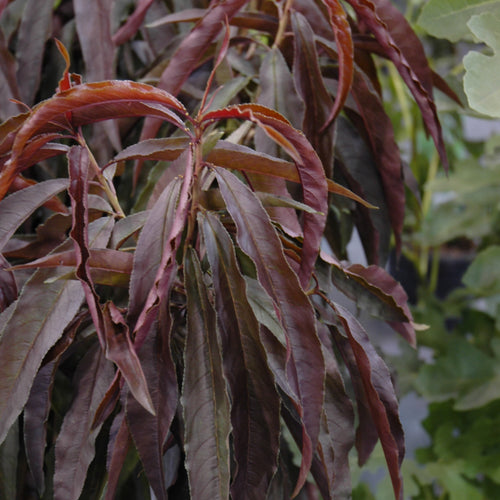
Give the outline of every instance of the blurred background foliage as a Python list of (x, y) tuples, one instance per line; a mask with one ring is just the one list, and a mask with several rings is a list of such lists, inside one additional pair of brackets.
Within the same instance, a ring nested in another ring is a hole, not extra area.
[[(405, 153), (407, 179), (415, 178), (420, 189), (408, 189), (402, 258), (391, 262), (392, 271), (404, 284), (412, 301), (415, 320), (429, 327), (419, 333), (417, 351), (400, 344), (388, 354), (402, 401), (402, 411), (408, 442), (408, 457), (403, 465), (406, 498), (419, 499), (476, 500), (500, 498), (500, 280), (500, 124), (500, 91), (498, 87), (500, 38), (498, 34), (500, 1), (400, 0), (398, 4), (424, 43), (432, 67), (460, 96), (463, 108), (438, 92), (437, 100), (450, 162), (450, 171), (447, 176), (438, 166), (438, 159), (430, 140), (422, 130), (416, 108), (408, 97), (398, 76), (388, 65), (380, 68), (385, 77), (385, 106), (395, 125), (398, 142)], [(383, 456), (378, 449), (364, 472), (360, 471), (354, 495), (356, 499), (388, 499), (390, 484), (381, 471)]]

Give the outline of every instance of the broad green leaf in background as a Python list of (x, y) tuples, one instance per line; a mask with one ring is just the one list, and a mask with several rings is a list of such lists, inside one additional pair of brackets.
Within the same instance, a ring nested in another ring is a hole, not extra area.
[(500, 24), (500, 2), (496, 2), (499, 6), (494, 12), (489, 11), (471, 18), (467, 25), (474, 34), (493, 49), (495, 55), (491, 56), (472, 51), (465, 55), (463, 62), (466, 72), (464, 78), (464, 88), (468, 98), (469, 104), (473, 109), (492, 117), (500, 118), (500, 89), (498, 85), (498, 81), (500, 74), (500, 33), (498, 29)]
[(424, 6), (418, 20), (418, 24), (435, 37), (447, 38), (454, 43), (471, 34), (467, 27), (467, 23), (473, 15), (484, 13), (492, 14), (495, 12), (500, 12), (500, 0), (429, 0)]
[(474, 260), (468, 268), (462, 280), (474, 293), (487, 296), (500, 293), (500, 270), (498, 264), (500, 261), (500, 247), (494, 245), (487, 248), (476, 256)]

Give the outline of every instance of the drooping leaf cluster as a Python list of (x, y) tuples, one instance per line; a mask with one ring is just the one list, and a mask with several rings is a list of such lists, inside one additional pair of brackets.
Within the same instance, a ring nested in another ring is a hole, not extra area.
[[(399, 469), (404, 455), (404, 441), (391, 374), (361, 324), (338, 297), (346, 297), (388, 322), (413, 345), (415, 330), (402, 287), (383, 270), (392, 234), (399, 248), (403, 221), (405, 182), (391, 123), (384, 110), (376, 63), (379, 56), (391, 60), (419, 106), (425, 126), (446, 165), (446, 157), (432, 92), (434, 81), (451, 94), (429, 68), (420, 42), (398, 10), (387, 0), (332, 0), (184, 2), (185, 10), (176, 11), (169, 1), (96, 1), (92, 8), (84, 0), (48, 1), (0, 2), (1, 85), (16, 102), (4, 101), (0, 133), (0, 436), (3, 458), (14, 445), (20, 472), (2, 484), (3, 492), (21, 490), (47, 498), (144, 497), (151, 488), (157, 498), (308, 498), (317, 490), (325, 498), (346, 498), (350, 492), (348, 455), (354, 445), (363, 464), (380, 438), (397, 499), (403, 496)], [(341, 261), (354, 224), (358, 227), (369, 266), (349, 265)], [(54, 68), (60, 67), (63, 78), (54, 82)], [(70, 54), (74, 66), (85, 75), (70, 73)], [(49, 41), (56, 33), (65, 43)]]

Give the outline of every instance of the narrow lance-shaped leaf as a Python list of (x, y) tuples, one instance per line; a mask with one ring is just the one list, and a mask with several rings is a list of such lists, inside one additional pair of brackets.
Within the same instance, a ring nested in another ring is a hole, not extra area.
[(159, 305), (162, 301), (169, 293), (174, 279), (176, 266), (175, 255), (180, 243), (183, 231), (185, 227), (190, 201), (191, 185), (193, 177), (193, 153), (190, 147), (185, 153), (185, 162), (186, 166), (176, 206), (174, 211), (167, 215), (172, 218), (169, 223), (167, 237), (164, 243), (163, 253), (151, 288), (148, 294), (144, 305), (139, 315), (134, 329), (135, 335), (134, 345), (139, 349), (147, 334), (152, 323), (157, 315)]
[[(91, 275), (93, 269), (100, 269), (104, 271), (131, 274), (133, 255), (127, 252), (108, 249), (89, 249), (89, 255), (88, 262)], [(62, 252), (53, 253), (25, 264), (20, 264), (12, 267), (11, 269), (23, 269), (65, 266), (76, 267), (77, 263), (77, 259), (75, 250), (70, 250)]]
[[(213, 2), (203, 17), (183, 40), (171, 58), (167, 67), (162, 74), (158, 83), (158, 87), (176, 95), (180, 92), (183, 84), (198, 65), (201, 57), (205, 52), (207, 47), (220, 33), (221, 23), (224, 23), (226, 19), (230, 20), (249, 0), (228, 0), (224, 2)], [(141, 139), (153, 138), (157, 133), (161, 125), (157, 120), (146, 120), (144, 127), (141, 134)]]
[(146, 380), (138, 357), (131, 339), (128, 327), (118, 308), (112, 302), (108, 302), (103, 309), (102, 313), (103, 317), (106, 346), (106, 357), (115, 363), (118, 367), (130, 390), (133, 395), (142, 406), (154, 415), (155, 411), (148, 389)]
[(334, 128), (330, 127), (321, 131), (322, 126), (327, 123), (330, 112), (335, 106), (325, 85), (319, 64), (319, 58), (316, 48), (316, 42), (313, 30), (306, 18), (296, 11), (291, 17), (294, 36), (294, 74), (296, 86), (306, 105), (304, 120), (301, 128), (309, 141), (310, 141), (322, 162), (324, 170), (328, 177), (332, 177), (333, 162)]
[(401, 234), (403, 227), (405, 204), (405, 189), (402, 171), (402, 163), (398, 147), (395, 140), (393, 126), (385, 111), (379, 96), (369, 86), (361, 73), (357, 73), (354, 79), (352, 90), (353, 95), (358, 107), (358, 111), (362, 119), (378, 169), (382, 182), (390, 220), (396, 241), (396, 247), (399, 252), (401, 245)]
[(127, 454), (130, 448), (132, 441), (125, 416), (125, 412), (123, 409), (114, 419), (110, 432), (110, 436), (108, 444), (108, 458), (107, 462), (108, 480), (106, 488), (106, 495), (105, 500), (113, 500), (116, 496), (116, 491), (119, 483), (120, 473), (125, 462)]
[(308, 298), (301, 287), (296, 275), (290, 267), (284, 255), (280, 241), (264, 209), (258, 200), (248, 188), (232, 174), (221, 168), (216, 168), (217, 179), (228, 210), (236, 224), (238, 242), (242, 250), (250, 256), (256, 265), (259, 281), (273, 300), (289, 344), (289, 357), (287, 367), (289, 380), (300, 401), (300, 405), (297, 409), (303, 423), (302, 464), (296, 492), (303, 486), (312, 461), (312, 456), (317, 444), (323, 400), (324, 364), (320, 343), (317, 336), (314, 312)]
[[(333, 498), (341, 498), (348, 497), (351, 492), (351, 484), (349, 466), (349, 454), (354, 444), (354, 412), (352, 404), (347, 394), (335, 356), (329, 333), (324, 324), (318, 324), (318, 331), (322, 344), (326, 367), (324, 417), (324, 428), (327, 432), (326, 436), (319, 436), (326, 465), (326, 470), (330, 472), (327, 476), (330, 481), (330, 488)], [(328, 461), (329, 454), (327, 450), (330, 445), (333, 452), (333, 463)]]
[[(53, 280), (61, 275), (57, 271), (46, 269), (39, 269), (25, 284), (17, 301), (0, 315), (0, 442), (2, 442), (8, 430), (25, 405), (34, 378), (47, 352), (57, 341), (70, 321), (74, 318), (82, 303), (84, 296), (81, 284), (77, 281)], [(106, 218), (101, 218), (89, 225), (89, 236), (90, 246), (105, 246), (110, 236), (113, 220)]]
[(260, 341), (258, 323), (246, 296), (246, 287), (244, 279), (240, 272), (231, 238), (217, 217), (209, 213), (200, 220), (208, 258), (213, 275), (218, 323), (221, 334), (226, 377), (228, 378), (231, 394), (231, 414), (234, 455), (237, 465), (236, 473), (231, 488), (232, 498), (257, 499), (264, 498), (277, 465), (280, 429), (279, 416), (279, 400), (272, 374), (267, 364), (266, 354)]
[(124, 43), (136, 34), (144, 19), (150, 6), (153, 2), (153, 0), (139, 0), (133, 13), (128, 17), (126, 21), (117, 31), (112, 38), (114, 44), (118, 46)]
[(100, 308), (99, 299), (90, 276), (88, 234), (88, 186), (89, 178), (88, 173), (90, 160), (88, 150), (81, 146), (73, 146), (68, 154), (68, 161), (70, 184), (68, 191), (71, 198), (72, 212), (72, 229), (70, 235), (74, 242), (76, 261), (76, 275), (82, 284), (91, 316), (95, 325), (101, 347), (105, 349), (104, 327), (102, 313)]
[(0, 313), (4, 310), (13, 302), (17, 299), (18, 293), (17, 285), (14, 274), (10, 270), (6, 270), (9, 266), (8, 262), (0, 253)]
[(376, 38), (398, 70), (415, 99), (421, 111), (424, 122), (433, 140), (441, 158), (443, 165), (447, 170), (448, 164), (447, 157), (444, 145), (441, 128), (437, 114), (436, 106), (431, 95), (427, 91), (419, 77), (413, 69), (412, 64), (399, 47), (390, 32), (387, 25), (384, 21), (379, 12), (376, 5), (370, 0), (347, 0), (356, 12), (359, 18), (365, 23)]
[(128, 312), (128, 323), (134, 325), (145, 304), (148, 294), (152, 287), (160, 264), (163, 252), (167, 245), (169, 235), (171, 231), (181, 185), (180, 179), (175, 179), (166, 188), (153, 206), (141, 231), (134, 254), (134, 263), (131, 277)]
[(367, 335), (357, 320), (344, 308), (337, 304), (335, 310), (352, 350), (363, 386), (370, 412), (380, 440), (389, 471), (396, 499), (401, 500), (403, 496), (402, 480), (400, 472), (400, 468), (404, 455), (404, 434), (398, 414), (398, 405), (389, 370), (381, 358), (376, 352)]
[(339, 58), (338, 62), (339, 66), (339, 83), (333, 107), (325, 123), (322, 128), (325, 129), (333, 121), (340, 111), (344, 104), (348, 96), (353, 79), (354, 69), (354, 50), (350, 27), (346, 13), (338, 0), (323, 0), (327, 7), (329, 13), (331, 25), (333, 29)]
[[(178, 406), (178, 383), (176, 377), (176, 368), (173, 362), (170, 351), (170, 336), (171, 320), (167, 311), (165, 317), (153, 325), (152, 329), (145, 338), (144, 343), (138, 354), (144, 371), (155, 411), (155, 416), (145, 410), (130, 393), (126, 398), (126, 416), (129, 429), (143, 465), (146, 476), (158, 500), (166, 500), (167, 496), (165, 480), (166, 474), (163, 458), (166, 448), (167, 438), (172, 421)], [(167, 304), (163, 302), (161, 312), (167, 310)]]
[(191, 497), (202, 500), (223, 500), (229, 497), (230, 470), (229, 464), (230, 407), (222, 365), (222, 359), (217, 339), (216, 314), (210, 302), (207, 289), (204, 283), (200, 264), (194, 250), (189, 250), (186, 256), (184, 270), (187, 299), (187, 332), (184, 357), (184, 374), (182, 390), (182, 401), (185, 431), (184, 438), (184, 447), (186, 455), (186, 467), (189, 479)]
[(0, 252), (20, 225), (39, 207), (49, 200), (54, 196), (68, 187), (69, 183), (68, 179), (56, 179), (41, 182), (17, 192), (0, 201)]
[(113, 365), (107, 360), (98, 345), (94, 345), (80, 363), (75, 376), (75, 382), (78, 386), (75, 398), (70, 409), (65, 416), (61, 429), (56, 442), (56, 456), (54, 480), (54, 500), (75, 500), (79, 498), (85, 482), (88, 468), (95, 455), (94, 443), (101, 427), (91, 430), (95, 412), (114, 375)]
[(46, 362), (38, 372), (31, 389), (29, 398), (23, 411), (23, 424), (24, 442), (27, 461), (39, 495), (43, 496), (45, 485), (44, 463), (49, 414), (52, 406), (52, 393), (57, 370), (62, 356), (66, 350), (73, 342), (77, 329), (81, 322), (82, 318), (87, 313), (83, 312), (76, 316), (75, 320), (71, 323), (63, 336), (48, 353), (44, 361)]
[[(301, 179), (295, 164), (289, 161), (256, 151), (246, 146), (229, 142), (221, 139), (208, 154), (205, 158), (210, 163), (232, 169), (279, 178), (301, 184)], [(157, 139), (147, 139), (126, 148), (114, 157), (113, 162), (132, 160), (174, 161), (185, 151), (189, 144), (189, 138), (159, 138)], [(354, 200), (369, 208), (377, 208), (372, 205), (345, 187), (329, 179), (326, 179), (328, 191)]]
[(69, 193), (71, 198), (73, 213), (73, 226), (70, 234), (75, 243), (76, 267), (76, 274), (83, 286), (88, 305), (98, 336), (101, 346), (105, 351), (107, 358), (116, 363), (134, 396), (149, 412), (154, 413), (151, 400), (143, 372), (129, 335), (128, 329), (117, 308), (111, 303), (102, 309), (90, 275), (90, 250), (88, 244), (88, 177), (89, 159), (87, 150), (80, 146), (75, 146), (70, 151), (68, 158), (70, 174), (70, 184)]
[[(292, 75), (280, 50), (276, 47), (270, 50), (260, 66), (260, 91), (258, 99), (258, 103), (278, 111), (289, 120), (296, 127), (300, 127), (303, 121), (305, 105), (297, 91)], [(268, 191), (283, 196), (290, 197), (285, 180), (262, 175), (252, 174), (250, 178), (251, 183), (255, 190)], [(279, 223), (290, 234), (301, 237), (302, 231), (295, 211), (282, 208), (267, 209), (271, 218)], [(277, 143), (265, 134), (263, 130), (257, 129), (255, 135), (255, 146), (258, 151), (274, 157), (279, 156), (279, 148)], [(298, 176), (294, 165), (290, 165), (292, 171)], [(213, 163), (222, 166), (228, 166), (215, 161)], [(260, 165), (261, 161), (251, 163)]]
[(310, 144), (302, 133), (293, 128), (282, 115), (262, 106), (249, 104), (247, 105), (232, 106), (223, 110), (208, 113), (203, 117), (204, 121), (218, 120), (226, 118), (237, 118), (249, 120), (257, 124), (290, 155), (296, 164), (303, 192), (303, 201), (317, 212), (313, 214), (305, 213), (303, 217), (304, 223), (304, 238), (299, 275), (300, 281), (303, 287), (308, 287), (313, 267), (317, 257), (326, 220), (327, 206), (327, 183), (323, 167), (320, 160)]
[[(85, 78), (86, 82), (106, 81), (115, 78), (115, 49), (111, 35), (111, 16), (114, 0), (95, 0), (90, 10), (87, 0), (73, 0), (74, 11), (76, 28), (85, 65)], [(93, 130), (94, 137), (105, 134), (115, 149), (121, 150), (121, 141), (117, 121), (106, 121), (95, 126)]]
[[(10, 316), (0, 334), (0, 443), (5, 437), (8, 430), (26, 403), (33, 380), (46, 353), (55, 343), (61, 335), (64, 329), (78, 311), (84, 296), (79, 282), (57, 281), (50, 283), (45, 282), (54, 275), (48, 270), (40, 270), (35, 273), (25, 286)], [(10, 313), (8, 308), (3, 314)]]
[(35, 135), (42, 134), (48, 131), (53, 132), (55, 127), (64, 130), (68, 127), (66, 113), (72, 112), (72, 125), (76, 127), (84, 124), (124, 116), (141, 116), (153, 114), (172, 123), (178, 127), (184, 129), (184, 124), (180, 118), (170, 110), (174, 110), (184, 117), (188, 115), (183, 105), (171, 95), (161, 90), (145, 84), (128, 81), (107, 81), (79, 85), (59, 93), (34, 107), (29, 116), (23, 119), (22, 125), (18, 128), (11, 149), (11, 157), (0, 173), (0, 199), (4, 197), (18, 169), (21, 156), (26, 145)]
[(22, 101), (29, 106), (33, 104), (37, 90), (39, 85), (42, 72), (42, 63), (45, 50), (45, 43), (50, 37), (52, 30), (52, 16), (53, 4), (52, 0), (28, 0), (25, 4), (19, 29), (17, 51), (16, 49), (17, 68), (17, 79)]

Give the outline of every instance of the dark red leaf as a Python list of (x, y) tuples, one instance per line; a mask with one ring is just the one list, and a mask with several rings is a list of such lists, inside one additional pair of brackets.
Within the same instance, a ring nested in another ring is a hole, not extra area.
[(295, 162), (303, 192), (303, 201), (317, 212), (313, 214), (305, 213), (303, 217), (304, 223), (303, 233), (304, 237), (299, 275), (302, 286), (307, 287), (309, 283), (313, 267), (316, 260), (326, 220), (327, 206), (327, 183), (323, 167), (320, 160), (303, 134), (292, 127), (283, 116), (276, 112), (262, 106), (248, 104), (231, 107), (206, 114), (203, 119), (207, 121), (229, 118), (236, 118), (249, 120), (257, 124), (290, 155)]
[(104, 307), (102, 312), (103, 316), (105, 340), (106, 344), (106, 357), (115, 363), (118, 367), (132, 394), (144, 408), (154, 415), (155, 411), (148, 389), (145, 377), (134, 347), (130, 337), (128, 327), (119, 310), (112, 302), (108, 302)]
[(66, 326), (77, 313), (83, 299), (83, 292), (78, 282), (59, 280), (52, 283), (45, 282), (54, 275), (48, 270), (41, 270), (36, 272), (24, 286), (19, 298), (12, 306), (0, 315), (0, 340), (0, 443), (5, 437), (8, 430), (25, 405), (35, 376), (46, 353), (58, 340)]
[(8, 262), (0, 253), (0, 313), (4, 310), (13, 302), (17, 299), (18, 293), (17, 285), (14, 274), (9, 270), (5, 269), (10, 267)]
[[(68, 209), (58, 197), (54, 196), (49, 200), (42, 205), (50, 210), (64, 214), (69, 213)], [(30, 186), (37, 184), (37, 182), (31, 179), (28, 179), (19, 174), (15, 178), (11, 186), (11, 191), (15, 192)], [(67, 151), (67, 148), (61, 147), (57, 154), (59, 154)], [(39, 153), (43, 152), (40, 149)], [(43, 146), (42, 150), (46, 148)]]
[(408, 296), (401, 285), (381, 267), (372, 265), (367, 267), (357, 264), (349, 266), (344, 266), (334, 258), (322, 253), (324, 260), (332, 265), (332, 279), (336, 287), (349, 297), (356, 301), (363, 310), (386, 321), (415, 348), (416, 342), (415, 327), (412, 314), (408, 306)]
[(88, 239), (88, 173), (90, 160), (88, 150), (81, 146), (73, 146), (68, 153), (68, 161), (70, 181), (68, 192), (71, 198), (72, 212), (72, 228), (70, 235), (73, 240), (76, 260), (76, 275), (82, 284), (86, 298), (87, 303), (102, 348), (104, 349), (106, 345), (104, 330), (104, 322), (98, 296), (95, 290), (90, 274), (90, 267), (89, 263), (90, 253)]
[[(25, 284), (17, 301), (0, 315), (0, 442), (3, 440), (9, 428), (25, 404), (36, 373), (49, 349), (57, 342), (66, 327), (78, 311), (85, 295), (79, 282), (70, 280), (57, 279), (61, 273), (51, 269), (41, 269), (36, 271)], [(89, 225), (89, 238), (90, 246), (105, 246), (110, 236), (113, 219), (101, 218)], [(67, 248), (69, 242), (61, 244)]]
[(72, 125), (76, 127), (84, 124), (124, 116), (135, 116), (154, 115), (172, 123), (178, 127), (184, 129), (184, 122), (170, 110), (174, 110), (184, 117), (187, 116), (185, 108), (177, 99), (165, 92), (145, 84), (128, 81), (106, 81), (79, 85), (63, 92), (59, 92), (51, 98), (38, 104), (33, 110), (28, 117), (23, 116), (21, 122), (12, 122), (4, 132), (12, 131), (16, 133), (11, 149), (11, 156), (0, 173), (0, 199), (4, 197), (18, 170), (20, 158), (27, 144), (34, 136), (53, 131), (58, 128), (64, 130), (68, 128), (66, 113), (72, 112)]
[(61, 357), (72, 343), (81, 322), (81, 316), (77, 315), (75, 319), (68, 327), (62, 338), (48, 352), (44, 360), (44, 364), (40, 369), (34, 380), (23, 414), (23, 423), (24, 443), (27, 461), (39, 495), (42, 496), (45, 488), (45, 477), (44, 468), (45, 448), (50, 445), (46, 442), (47, 434), (47, 423), (52, 405), (52, 392), (56, 373)]
[(60, 339), (50, 350), (44, 358), (44, 364), (37, 374), (30, 392), (29, 398), (24, 409), (23, 418), (24, 443), (28, 464), (40, 496), (42, 496), (45, 488), (45, 480), (44, 465), (45, 449), (50, 445), (46, 442), (47, 432), (47, 423), (52, 405), (52, 392), (55, 381), (56, 372), (61, 358), (67, 349), (72, 344), (78, 328), (85, 313), (76, 316)]
[(132, 441), (123, 410), (114, 419), (110, 432), (110, 436), (108, 444), (108, 459), (107, 463), (108, 477), (105, 500), (114, 500), (116, 497), (116, 490), (118, 486), (121, 471), (123, 466)]
[(299, 399), (300, 405), (297, 410), (303, 423), (303, 442), (301, 471), (296, 490), (300, 490), (304, 483), (312, 461), (312, 456), (317, 444), (323, 400), (324, 364), (320, 343), (317, 336), (314, 313), (308, 298), (301, 287), (296, 275), (290, 267), (284, 255), (280, 241), (264, 209), (253, 193), (231, 173), (223, 169), (216, 168), (217, 179), (228, 210), (238, 229), (237, 236), (241, 249), (251, 257), (256, 265), (259, 281), (272, 299), (283, 327), (289, 343), (289, 357), (287, 365), (287, 374), (292, 388)]
[[(395, 38), (390, 27), (395, 25), (390, 19), (394, 12), (392, 6), (387, 7), (388, 3), (384, 0), (375, 4), (370, 0), (347, 0), (356, 12), (360, 20), (362, 20), (373, 34), (385, 52), (387, 57), (393, 62), (412, 94), (419, 107), (427, 129), (433, 139), (445, 169), (449, 167), (436, 107), (431, 94), (426, 87), (431, 85), (430, 76), (418, 65), (422, 63), (421, 53), (416, 63), (408, 57), (414, 57), (416, 47), (410, 54), (407, 47), (404, 49), (399, 46), (398, 41), (407, 40), (407, 31), (401, 34), (397, 32)], [(383, 14), (390, 15), (388, 20), (384, 19)], [(380, 2), (383, 9), (378, 8)], [(415, 70), (413, 64), (417, 65)]]
[[(403, 496), (402, 480), (400, 472), (400, 468), (404, 455), (404, 434), (398, 414), (398, 405), (389, 370), (375, 350), (363, 328), (350, 312), (339, 305), (335, 305), (335, 311), (346, 335), (354, 357), (359, 376), (362, 382), (369, 409), (379, 437), (388, 467), (396, 499), (401, 500)], [(351, 372), (351, 377), (357, 376)]]
[(45, 488), (44, 461), (44, 457), (46, 444), (47, 426), (47, 422), (51, 405), (51, 396), (55, 374), (59, 364), (55, 361), (52, 361), (41, 368), (38, 373), (33, 383), (28, 401), (24, 410), (23, 420), (24, 426), (24, 435), (26, 454), (27, 459), (31, 473), (40, 496), (42, 496)]
[(339, 74), (338, 87), (333, 108), (325, 123), (322, 128), (325, 130), (338, 114), (346, 101), (351, 87), (354, 71), (354, 50), (350, 27), (346, 13), (338, 0), (323, 0), (327, 7), (330, 17), (330, 21), (334, 34), (338, 54)]
[(113, 233), (110, 242), (110, 246), (113, 248), (118, 249), (131, 237), (143, 227), (149, 214), (149, 211), (142, 211), (130, 215), (117, 221), (113, 229)]
[(124, 149), (113, 158), (113, 162), (139, 159), (144, 160), (167, 161), (172, 161), (178, 158), (189, 146), (189, 139), (181, 137), (168, 137), (170, 138), (148, 139), (132, 145)]
[(30, 106), (33, 104), (40, 81), (43, 58), (45, 50), (45, 43), (50, 37), (52, 30), (52, 16), (53, 4), (52, 0), (28, 0), (25, 4), (18, 35), (16, 55), (17, 65), (17, 78), (21, 99), (24, 103)]
[(413, 324), (413, 317), (408, 305), (408, 297), (401, 284), (397, 281), (383, 269), (377, 266), (373, 266), (365, 267), (358, 264), (350, 266), (346, 270), (351, 278), (359, 280), (363, 285), (367, 289), (381, 300), (388, 304), (391, 308), (400, 311), (403, 321), (389, 321), (389, 324), (397, 331), (414, 347), (416, 346), (416, 333)]
[[(189, 479), (191, 497), (203, 500), (229, 499), (230, 469), (230, 456), (229, 437), (231, 426), (229, 398), (223, 373), (222, 358), (217, 338), (216, 313), (210, 301), (208, 291), (204, 282), (199, 261), (194, 251), (189, 249), (184, 262), (184, 272), (187, 300), (187, 334), (185, 344), (182, 401), (184, 421), (184, 448), (186, 456), (186, 467)], [(248, 465), (239, 461), (240, 452), (239, 443), (239, 428), (235, 428), (235, 452), (240, 468), (245, 469)], [(268, 441), (262, 440), (255, 436), (255, 441), (260, 443), (259, 447), (267, 449)], [(233, 407), (238, 407), (237, 398), (244, 397), (244, 393), (239, 393), (233, 402)], [(248, 441), (247, 452), (249, 456), (252, 452), (252, 441)], [(250, 484), (246, 486), (254, 491), (257, 485)], [(241, 426), (245, 423), (238, 421), (236, 425)], [(271, 463), (270, 474), (274, 470)]]
[(402, 163), (398, 147), (395, 140), (393, 126), (384, 109), (383, 104), (377, 93), (370, 89), (361, 73), (356, 73), (353, 84), (352, 91), (353, 96), (356, 101), (359, 113), (363, 121), (365, 130), (368, 136), (373, 153), (383, 185), (388, 211), (396, 241), (396, 249), (400, 250), (405, 207), (405, 189), (402, 171)]
[[(301, 127), (304, 116), (304, 104), (296, 89), (293, 77), (281, 52), (278, 48), (273, 48), (263, 60), (260, 70), (260, 93), (258, 99), (259, 104), (275, 110), (284, 116), (297, 128)], [(301, 235), (302, 231), (297, 219), (297, 214), (292, 209), (278, 208), (267, 209), (271, 218), (281, 224), (291, 234), (295, 236)], [(289, 197), (285, 181), (254, 174), (250, 176), (251, 183), (255, 190), (267, 191)], [(275, 157), (279, 156), (279, 148), (276, 142), (267, 136), (263, 130), (257, 129), (255, 136), (255, 144), (258, 151)], [(298, 177), (295, 167), (291, 165), (294, 174)], [(215, 161), (218, 165), (225, 166)]]
[(312, 145), (323, 163), (323, 167), (328, 177), (332, 177), (333, 165), (333, 138), (334, 128), (330, 127), (319, 132), (329, 119), (329, 114), (334, 108), (334, 104), (325, 86), (319, 64), (319, 59), (316, 49), (316, 42), (314, 33), (306, 18), (299, 13), (295, 13), (291, 16), (294, 35), (294, 74), (296, 86), (306, 105), (304, 121), (301, 128)]
[(134, 36), (143, 22), (149, 8), (153, 2), (153, 0), (138, 0), (136, 7), (133, 13), (129, 15), (125, 23), (115, 33), (112, 38), (114, 44), (118, 46), (124, 43)]
[(75, 500), (79, 498), (85, 482), (88, 467), (93, 459), (95, 452), (94, 444), (101, 427), (91, 430), (95, 412), (114, 375), (113, 365), (107, 360), (98, 345), (94, 345), (79, 364), (75, 378), (77, 387), (72, 405), (66, 414), (56, 442), (55, 454), (54, 499), (63, 500)]
[[(336, 121), (336, 143), (335, 147), (336, 157), (335, 169), (338, 176), (344, 179), (349, 188), (376, 206), (378, 210), (370, 210), (363, 206), (357, 205), (353, 215), (368, 263), (384, 265), (389, 255), (392, 230), (382, 182), (370, 146), (348, 120), (341, 116)], [(343, 250), (334, 245), (339, 243), (339, 238), (327, 231), (324, 235), (329, 238), (329, 242), (332, 248), (338, 255), (342, 255)], [(352, 119), (352, 115), (346, 108), (346, 112)]]
[[(88, 262), (91, 273), (93, 269), (98, 269), (110, 271), (118, 273), (130, 274), (132, 270), (133, 255), (130, 253), (108, 249), (89, 249), (89, 257)], [(65, 266), (76, 267), (77, 261), (75, 250), (69, 250), (63, 252), (53, 253), (30, 262), (11, 267), (14, 269), (22, 269), (52, 267)]]
[[(156, 415), (153, 415), (145, 410), (130, 393), (126, 399), (126, 416), (130, 432), (144, 467), (144, 471), (157, 498), (163, 500), (167, 499), (163, 458), (170, 426), (178, 406), (178, 395), (175, 365), (172, 360), (170, 352), (170, 318), (162, 318), (161, 325), (164, 331), (157, 331), (155, 327), (148, 334), (139, 353), (139, 357), (147, 382)], [(162, 304), (165, 311), (167, 304)]]
[(108, 0), (96, 0), (90, 9), (87, 0), (73, 0), (76, 27), (84, 61), (86, 68), (85, 77), (86, 81), (91, 82), (114, 79), (114, 46), (111, 36), (111, 15), (112, 1)]
[[(0, 121), (6, 120), (10, 117), (18, 114), (21, 110), (21, 106), (10, 99), (15, 99), (19, 101), (21, 99), (16, 77), (16, 59), (9, 50), (3, 31), (0, 31)], [(1, 7), (0, 9), (0, 17), (1, 15)]]
[(69, 183), (68, 179), (55, 179), (38, 183), (10, 195), (6, 198), (0, 201), (0, 251), (1, 251), (20, 225), (39, 207), (48, 201), (54, 196), (68, 187)]
[(218, 322), (221, 333), (225, 373), (228, 380), (231, 393), (231, 418), (235, 457), (237, 464), (237, 472), (231, 487), (233, 498), (250, 491), (258, 497), (264, 497), (277, 466), (280, 428), (279, 419), (279, 399), (274, 384), (274, 379), (266, 363), (266, 354), (260, 341), (258, 323), (246, 296), (246, 288), (244, 279), (239, 270), (232, 241), (222, 224), (215, 216), (208, 214), (201, 221), (207, 254), (213, 274)]
[[(236, 14), (230, 18), (230, 25), (250, 29), (272, 33), (276, 32), (278, 25), (277, 18), (262, 12), (255, 12), (247, 11)], [(149, 27), (159, 27), (166, 24), (185, 22), (199, 22), (207, 12), (207, 9), (193, 8), (173, 13), (163, 17), (149, 24)]]
[(168, 238), (172, 230), (174, 214), (178, 201), (181, 185), (180, 179), (176, 179), (166, 188), (151, 210), (141, 231), (134, 254), (134, 263), (131, 277), (130, 294), (128, 312), (128, 322), (133, 325), (137, 320), (146, 302), (149, 293), (153, 286), (161, 261), (163, 252), (167, 245)]
[[(176, 51), (171, 58), (169, 64), (162, 74), (158, 86), (174, 95), (179, 93), (184, 83), (192, 72), (196, 69), (202, 56), (212, 41), (220, 34), (221, 24), (228, 19), (229, 21), (249, 0), (228, 0), (224, 2), (213, 3), (201, 20), (197, 23), (190, 33), (184, 38)], [(140, 139), (153, 138), (157, 133), (161, 124), (158, 120), (146, 120)]]
[[(351, 401), (347, 395), (341, 374), (335, 357), (330, 335), (324, 324), (318, 323), (318, 331), (322, 344), (326, 367), (324, 415), (324, 426), (320, 438), (321, 449), (331, 493), (333, 498), (339, 498), (348, 497), (351, 492), (351, 486), (349, 464), (349, 454), (354, 444), (354, 411)], [(327, 453), (330, 446), (332, 453)]]
[[(131, 296), (131, 305), (142, 307), (134, 329), (135, 337), (134, 344), (138, 350), (157, 315), (159, 304), (170, 292), (175, 274), (176, 265), (175, 255), (180, 243), (183, 231), (185, 229), (191, 193), (191, 184), (193, 176), (193, 155), (190, 147), (184, 154), (185, 167), (184, 174), (180, 182), (180, 190), (178, 196), (172, 196), (176, 190), (174, 180), (171, 184), (173, 189), (166, 189), (166, 195), (163, 201), (176, 203), (173, 210), (163, 218), (166, 214), (161, 214), (161, 220), (166, 221), (164, 237), (165, 237), (164, 246), (160, 251), (161, 259), (152, 283), (147, 293), (147, 297), (143, 305)], [(133, 279), (137, 265), (140, 265), (138, 260), (139, 256), (137, 249), (135, 253)], [(135, 314), (136, 308), (129, 312), (129, 317)], [(152, 276), (154, 269), (148, 266)], [(144, 280), (139, 277), (139, 282), (144, 284)], [(157, 232), (153, 237), (157, 237)]]

